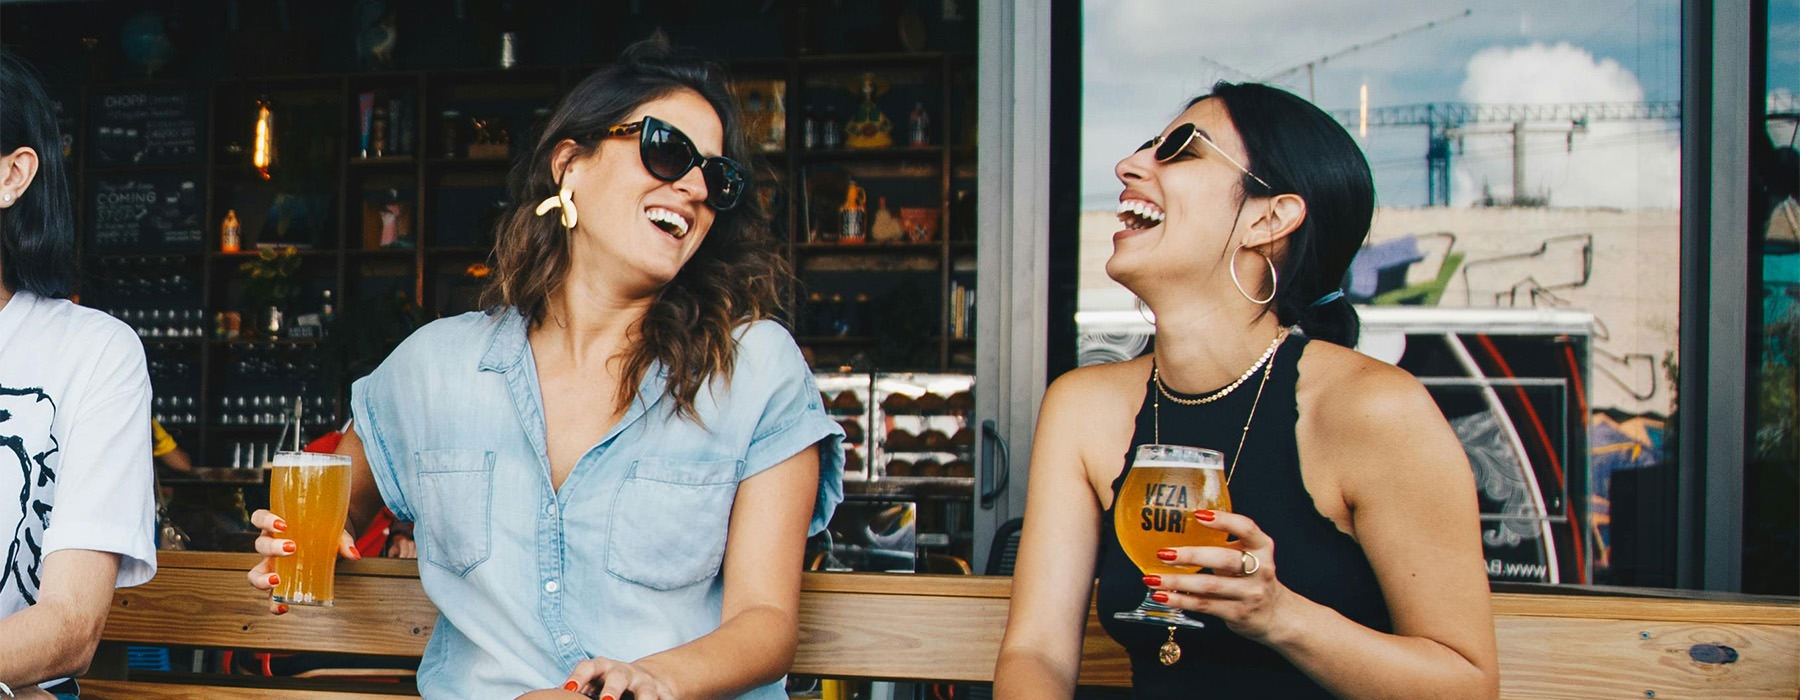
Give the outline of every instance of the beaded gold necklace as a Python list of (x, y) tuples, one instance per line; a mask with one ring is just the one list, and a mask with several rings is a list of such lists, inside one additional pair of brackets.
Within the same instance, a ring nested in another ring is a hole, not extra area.
[(1273, 367), (1272, 356), (1288, 335), (1287, 330), (1283, 327), (1255, 364), (1230, 385), (1212, 394), (1195, 399), (1184, 399), (1173, 394), (1160, 380), (1160, 374), (1153, 361), (1152, 379), (1158, 390), (1158, 396), (1153, 398), (1153, 440), (1160, 445), (1160, 401), (1164, 396), (1181, 405), (1199, 405), (1215, 401), (1227, 395), (1260, 369), (1263, 375), (1245, 423), (1240, 434), (1240, 440), (1227, 472), (1226, 485), (1230, 484), (1240, 457), (1249, 430)]
[(1153, 378), (1161, 394), (1180, 405), (1199, 405), (1214, 402), (1228, 395), (1251, 377), (1268, 362), (1288, 333), (1283, 327), (1278, 333), (1256, 362), (1243, 373), (1233, 382), (1211, 394), (1191, 399), (1185, 399), (1172, 394), (1160, 380), (1158, 370), (1153, 366)]

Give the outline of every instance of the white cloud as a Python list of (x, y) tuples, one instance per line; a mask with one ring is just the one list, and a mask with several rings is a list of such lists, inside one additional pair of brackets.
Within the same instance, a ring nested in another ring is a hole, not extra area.
[[(1569, 134), (1569, 123), (1527, 123), (1524, 171), (1526, 195), (1548, 194), (1554, 206), (1633, 208), (1667, 208), (1679, 203), (1679, 133), (1676, 123), (1657, 121), (1591, 121), (1583, 133)], [(1494, 47), (1477, 52), (1468, 62), (1459, 97), (1475, 104), (1553, 104), (1644, 101), (1644, 91), (1635, 76), (1616, 61), (1597, 58), (1588, 50), (1565, 43), (1551, 45), (1536, 43), (1524, 46)], [(1480, 196), (1485, 182), (1499, 198), (1511, 195), (1514, 168), (1512, 138), (1509, 123), (1469, 124), (1462, 155), (1453, 159), (1453, 204), (1468, 204)]]
[[(1371, 107), (1457, 100), (1470, 58), (1483, 48), (1533, 42), (1568, 42), (1604, 57), (1617, 57), (1637, 78), (1649, 99), (1673, 99), (1679, 95), (1678, 0), (1646, 0), (1604, 5), (1563, 0), (1497, 0), (1471, 5), (1474, 14), (1384, 42), (1387, 35), (1455, 14), (1466, 6), (1434, 0), (1283, 0), (1279, 2), (1194, 2), (1190, 0), (1087, 0), (1084, 7), (1081, 188), (1085, 205), (1106, 207), (1119, 193), (1111, 166), (1178, 112), (1186, 99), (1206, 90), (1215, 80), (1268, 75), (1360, 44), (1363, 48), (1316, 66), (1310, 83), (1316, 103), (1328, 110), (1355, 108), (1359, 86), (1368, 83)], [(1363, 144), (1376, 173), (1380, 201), (1402, 206), (1424, 204), (1426, 135), (1423, 127), (1372, 129)], [(1277, 82), (1304, 97), (1310, 90), (1304, 69)], [(1511, 175), (1503, 175), (1495, 184), (1506, 188)]]

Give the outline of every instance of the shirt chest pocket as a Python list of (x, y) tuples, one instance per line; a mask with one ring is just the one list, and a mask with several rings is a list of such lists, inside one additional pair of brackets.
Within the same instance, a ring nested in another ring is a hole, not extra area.
[(419, 495), (412, 499), (419, 520), (414, 525), (421, 558), (458, 576), (462, 576), (489, 558), (491, 543), (491, 478), (495, 461), (495, 452), (461, 449), (421, 450), (415, 453)]
[(672, 590), (712, 579), (720, 570), (740, 465), (738, 460), (701, 462), (654, 459), (637, 460), (613, 498), (607, 540), (606, 569), (614, 576), (656, 590)]

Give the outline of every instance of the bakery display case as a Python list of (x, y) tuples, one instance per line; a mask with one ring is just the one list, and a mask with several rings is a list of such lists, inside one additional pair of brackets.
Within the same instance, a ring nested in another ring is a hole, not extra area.
[(923, 561), (928, 553), (966, 561), (972, 552), (971, 509), (975, 485), (974, 375), (963, 373), (888, 372), (815, 373), (826, 411), (845, 429), (845, 490), (847, 502), (856, 504), (832, 521), (833, 532), (857, 530), (845, 515), (868, 503), (916, 503), (917, 543)]

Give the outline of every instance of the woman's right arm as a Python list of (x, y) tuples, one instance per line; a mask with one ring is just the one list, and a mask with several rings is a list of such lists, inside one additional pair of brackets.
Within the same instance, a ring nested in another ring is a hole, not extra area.
[(383, 502), (365, 454), (363, 443), (353, 427), (347, 429), (336, 450), (336, 454), (350, 456), (352, 464), (352, 478), (348, 518), (348, 530), (352, 537), (366, 528), (382, 510)]
[(1083, 455), (1094, 441), (1093, 406), (1102, 388), (1094, 371), (1077, 371), (1056, 380), (1047, 391), (1040, 412), (1032, 450), (1026, 513), (1013, 581), (1009, 617), (995, 672), (995, 698), (1071, 698), (1075, 688), (1086, 622), (1092, 594), (1101, 509), (1089, 479)]
[[(355, 544), (355, 534), (365, 528), (380, 511), (382, 500), (364, 452), (363, 444), (353, 428), (347, 428), (334, 453), (350, 457), (352, 480), (346, 530), (340, 540), (339, 555), (349, 559), (361, 559)], [(265, 557), (246, 574), (252, 586), (262, 590), (271, 590), (276, 584), (277, 580), (273, 572), (274, 558), (293, 554), (284, 549), (292, 541), (279, 536), (288, 527), (279, 515), (260, 508), (251, 515), (251, 524), (261, 531), (255, 545), (256, 551)], [(288, 607), (271, 601), (270, 610), (276, 614), (286, 613)]]

